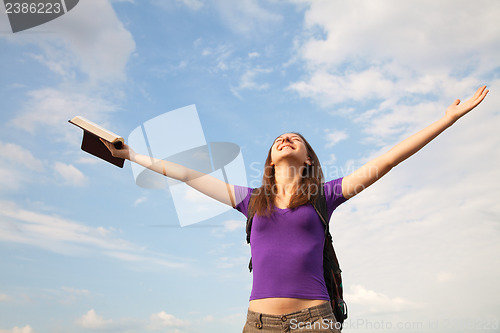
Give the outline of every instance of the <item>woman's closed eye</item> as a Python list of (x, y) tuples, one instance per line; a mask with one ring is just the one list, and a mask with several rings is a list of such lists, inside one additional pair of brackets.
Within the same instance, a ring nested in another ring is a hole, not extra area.
[[(301, 139), (297, 136), (293, 136), (295, 137), (290, 137), (286, 138), (289, 142), (293, 143), (294, 141), (301, 142)], [(275, 140), (275, 143), (281, 143), (285, 141), (285, 138), (281, 137), (280, 137)]]

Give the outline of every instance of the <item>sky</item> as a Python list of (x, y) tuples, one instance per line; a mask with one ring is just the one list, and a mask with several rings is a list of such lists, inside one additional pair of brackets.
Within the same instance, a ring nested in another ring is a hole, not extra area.
[[(250, 250), (245, 241), (245, 218), (234, 210), (182, 227), (171, 189), (147, 189), (136, 185), (130, 162), (121, 169), (80, 151), (81, 131), (66, 121), (79, 114), (127, 138), (138, 126), (170, 111), (195, 105), (205, 141), (232, 143), (241, 148), (243, 182), (258, 187), (265, 158), (273, 139), (284, 132), (298, 131), (307, 138), (320, 158), (327, 180), (343, 177), (405, 138), (442, 117), (447, 106), (457, 99), (467, 100), (481, 84), (491, 89), (485, 101), (423, 149), (366, 190), (337, 208), (330, 223), (336, 249), (343, 271), (344, 291), (350, 314), (343, 332), (500, 332), (500, 202), (500, 133), (500, 56), (500, 2), (496, 0), (411, 0), (407, 1), (387, 0), (238, 0), (81, 0), (76, 7), (56, 20), (13, 34), (4, 7), (0, 6), (0, 329), (0, 333), (115, 332), (240, 332), (244, 325), (252, 281), (247, 268)], [(186, 197), (186, 205), (196, 211), (204, 202), (203, 197)], [(182, 140), (166, 132), (164, 145), (177, 148)]]

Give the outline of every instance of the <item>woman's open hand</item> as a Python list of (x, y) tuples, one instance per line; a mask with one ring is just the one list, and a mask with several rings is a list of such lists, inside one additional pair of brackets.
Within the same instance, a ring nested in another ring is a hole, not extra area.
[(135, 153), (129, 146), (124, 143), (121, 149), (118, 149), (111, 143), (102, 139), (100, 139), (103, 143), (110, 151), (113, 157), (121, 158), (129, 160), (131, 160), (131, 157), (135, 155)]
[(457, 120), (467, 113), (473, 109), (479, 104), (481, 103), (488, 93), (489, 91), (485, 86), (481, 86), (476, 92), (473, 97), (466, 101), (462, 103), (459, 99), (455, 100), (446, 110), (446, 115), (450, 117), (455, 121)]

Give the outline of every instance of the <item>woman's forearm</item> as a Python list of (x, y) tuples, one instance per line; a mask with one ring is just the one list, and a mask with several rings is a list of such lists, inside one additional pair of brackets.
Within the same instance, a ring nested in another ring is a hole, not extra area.
[(370, 161), (349, 175), (344, 178), (342, 185), (343, 194), (346, 198), (350, 198), (364, 190), (386, 174), (394, 167), (408, 158), (417, 152), (455, 122), (457, 120), (452, 117), (446, 115), (422, 130), (399, 143), (384, 154)]
[(186, 182), (193, 179), (203, 176), (204, 174), (195, 170), (187, 168), (187, 167), (171, 162), (140, 154), (132, 153), (130, 155), (130, 161), (136, 163), (153, 171), (168, 177), (181, 181)]
[(128, 145), (124, 144), (123, 149), (117, 149), (109, 142), (101, 140), (111, 152), (112, 156), (126, 159), (131, 161), (160, 174), (183, 182), (204, 194), (227, 205), (235, 206), (234, 186), (226, 183), (211, 175), (191, 169), (182, 165), (148, 156), (140, 154), (136, 154)]
[(455, 120), (449, 116), (445, 115), (440, 119), (428, 126), (422, 130), (399, 143), (387, 152), (384, 157), (391, 168), (394, 167), (414, 154), (421, 149), (445, 130), (453, 124)]

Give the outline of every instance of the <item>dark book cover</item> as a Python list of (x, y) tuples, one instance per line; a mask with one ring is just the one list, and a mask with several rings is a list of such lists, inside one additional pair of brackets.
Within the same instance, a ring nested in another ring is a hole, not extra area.
[[(95, 135), (90, 132), (84, 130), (84, 133), (81, 148), (82, 150), (102, 159), (123, 169), (124, 162), (123, 158), (112, 157), (111, 153), (107, 147), (101, 142), (99, 137)], [(120, 144), (121, 146), (121, 142), (117, 142)]]

